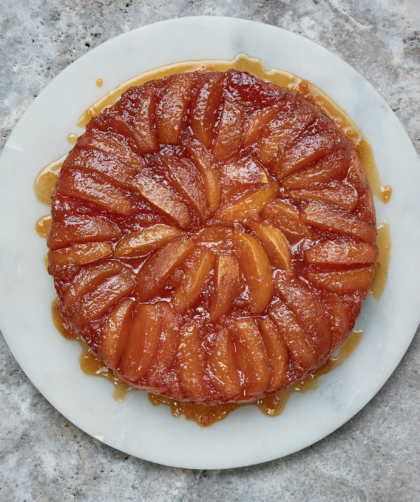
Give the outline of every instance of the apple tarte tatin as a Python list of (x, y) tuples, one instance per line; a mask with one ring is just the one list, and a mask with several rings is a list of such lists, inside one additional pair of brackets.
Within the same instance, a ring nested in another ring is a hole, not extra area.
[(165, 395), (180, 401), (211, 405), (232, 402), (249, 402), (284, 389), (319, 368), (347, 337), (355, 323), (374, 276), (377, 258), (375, 214), (371, 190), (353, 144), (331, 119), (297, 93), (260, 80), (246, 72), (180, 73), (127, 90), (117, 103), (92, 119), (63, 164), (52, 200), (52, 225), (47, 239), (49, 272), (54, 278), (62, 316), (117, 377), (134, 388)]

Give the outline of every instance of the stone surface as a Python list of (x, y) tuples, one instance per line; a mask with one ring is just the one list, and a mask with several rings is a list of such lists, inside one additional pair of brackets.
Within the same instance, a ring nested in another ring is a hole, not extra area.
[[(16, 363), (4, 341), (0, 339), (0, 501), (71, 501), (75, 500), (202, 501), (224, 500), (235, 501), (273, 500), (296, 501), (416, 501), (420, 489), (418, 432), (420, 417), (420, 379), (418, 371), (420, 338), (418, 334), (398, 369), (377, 396), (353, 419), (337, 431), (313, 446), (286, 458), (253, 467), (223, 471), (190, 471), (159, 466), (123, 454), (86, 435), (66, 420), (37, 392)], [(420, 4), (415, 0), (360, 0), (270, 0), (262, 2), (247, 0), (183, 0), (144, 2), (133, 0), (16, 0), (12, 3), (0, 0), (0, 148), (4, 145), (11, 130), (39, 92), (66, 66), (88, 50), (122, 32), (168, 18), (193, 15), (224, 15), (261, 21), (285, 28), (317, 42), (344, 59), (361, 73), (381, 93), (400, 119), (420, 154)]]

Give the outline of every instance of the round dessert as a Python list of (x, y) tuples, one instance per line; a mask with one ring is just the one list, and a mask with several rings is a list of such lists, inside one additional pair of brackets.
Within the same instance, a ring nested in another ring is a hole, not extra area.
[(129, 89), (116, 104), (92, 119), (63, 164), (52, 200), (52, 225), (47, 238), (49, 271), (54, 278), (61, 314), (71, 327), (121, 380), (134, 388), (165, 395), (180, 401), (211, 405), (232, 402), (249, 402), (284, 389), (319, 368), (351, 332), (373, 280), (377, 258), (375, 214), (371, 190), (353, 144), (328, 116), (299, 94), (260, 80), (247, 73), (231, 70), (223, 72), (178, 74)]

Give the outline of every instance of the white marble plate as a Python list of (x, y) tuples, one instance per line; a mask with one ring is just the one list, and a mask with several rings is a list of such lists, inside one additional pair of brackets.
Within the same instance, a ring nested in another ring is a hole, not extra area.
[[(420, 322), (420, 198), (420, 165), (415, 151), (404, 129), (383, 99), (363, 77), (339, 58), (309, 40), (272, 26), (236, 19), (212, 17), (194, 17), (167, 21), (135, 30), (117, 37), (86, 54), (57, 76), (37, 98), (14, 129), (2, 153), (0, 164), (0, 328), (11, 350), (27, 376), (52, 405), (73, 423), (92, 436), (101, 436), (106, 444), (125, 452), (158, 463), (185, 468), (208, 469), (230, 468), (255, 464), (284, 456), (309, 446), (332, 432), (351, 418), (375, 395), (397, 366), (408, 347)], [(183, 418), (175, 419), (166, 406), (152, 407), (145, 393), (131, 392), (122, 404), (113, 400), (111, 383), (84, 375), (78, 365), (79, 346), (60, 337), (52, 324), (50, 306), (55, 294), (52, 280), (46, 273), (43, 260), (46, 250), (45, 241), (34, 232), (35, 221), (49, 210), (34, 198), (33, 181), (40, 168), (69, 150), (66, 134), (80, 131), (75, 124), (82, 112), (102, 95), (124, 81), (140, 73), (169, 63), (194, 59), (233, 59), (239, 52), (262, 58), (267, 69), (278, 68), (290, 71), (311, 81), (325, 91), (348, 112), (371, 142), (383, 183), (393, 185), (393, 196), (388, 206), (376, 201), (378, 221), (389, 221), (392, 235), (392, 258), (386, 290), (378, 302), (369, 296), (356, 326), (366, 333), (354, 354), (339, 368), (326, 376), (323, 385), (314, 392), (292, 396), (283, 414), (276, 418), (267, 418), (254, 406), (237, 410), (225, 420), (205, 430)], [(103, 78), (104, 86), (100, 89), (94, 84), (97, 78)]]

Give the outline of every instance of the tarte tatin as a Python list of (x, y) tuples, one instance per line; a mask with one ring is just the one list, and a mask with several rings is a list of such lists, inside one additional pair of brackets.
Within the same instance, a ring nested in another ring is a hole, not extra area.
[(117, 103), (92, 119), (63, 164), (52, 200), (52, 225), (47, 239), (49, 272), (54, 278), (62, 317), (117, 377), (132, 387), (168, 396), (180, 401), (211, 405), (232, 402), (250, 402), (284, 389), (319, 368), (348, 336), (355, 323), (374, 276), (377, 258), (375, 213), (371, 191), (353, 144), (331, 119), (302, 96), (243, 72), (231, 70), (224, 72), (178, 74), (128, 89)]

